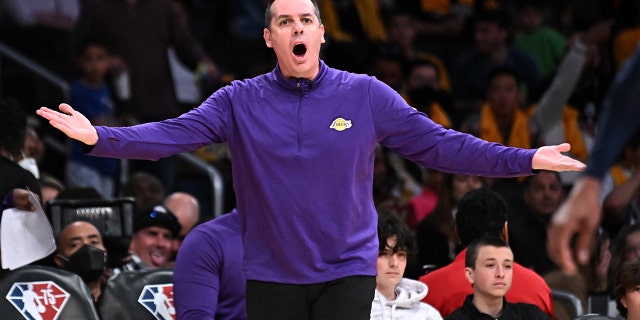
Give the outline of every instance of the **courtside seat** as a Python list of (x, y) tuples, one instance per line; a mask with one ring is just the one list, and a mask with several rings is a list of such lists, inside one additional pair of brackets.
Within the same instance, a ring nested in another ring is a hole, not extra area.
[(139, 320), (148, 319), (171, 320), (175, 319), (175, 309), (173, 303), (173, 270), (153, 270), (151, 271), (126, 271), (113, 276), (109, 281), (98, 302), (98, 309), (101, 319), (106, 320)]
[(35, 265), (28, 265), (6, 273), (0, 279), (0, 319), (44, 319), (48, 320), (59, 319), (74, 319), (99, 320), (98, 315), (91, 292), (81, 278), (76, 274), (63, 270), (51, 267)]

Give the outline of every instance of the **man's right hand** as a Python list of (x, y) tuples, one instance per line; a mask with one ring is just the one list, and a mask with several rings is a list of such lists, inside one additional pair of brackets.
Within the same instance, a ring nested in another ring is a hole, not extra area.
[[(548, 232), (547, 246), (549, 257), (567, 274), (577, 274), (576, 256), (578, 264), (585, 265), (588, 261), (593, 240), (601, 218), (601, 208), (599, 201), (600, 187), (601, 183), (597, 178), (582, 176), (575, 183), (567, 199), (554, 214)], [(575, 255), (571, 247), (572, 237), (577, 236), (575, 244)]]
[(42, 107), (36, 111), (37, 114), (48, 120), (51, 125), (64, 133), (69, 137), (82, 142), (88, 145), (95, 145), (98, 140), (98, 136), (94, 127), (86, 117), (73, 109), (70, 105), (63, 103), (59, 105), (60, 112), (44, 107)]

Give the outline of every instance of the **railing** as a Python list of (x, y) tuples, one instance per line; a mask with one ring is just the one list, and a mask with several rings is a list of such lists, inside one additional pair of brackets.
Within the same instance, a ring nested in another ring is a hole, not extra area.
[(551, 291), (552, 299), (557, 301), (561, 303), (565, 303), (571, 306), (574, 312), (575, 312), (575, 316), (571, 317), (572, 319), (584, 314), (583, 309), (582, 303), (578, 297), (574, 294), (569, 292), (560, 290), (552, 289)]
[[(27, 57), (1, 42), (0, 43), (0, 72), (1, 70), (3, 56), (7, 57), (41, 78), (52, 84), (61, 90), (66, 100), (69, 96), (69, 85), (67, 81)], [(223, 214), (223, 189), (223, 180), (219, 171), (214, 167), (202, 160), (189, 153), (177, 154), (180, 158), (196, 169), (204, 172), (209, 178), (213, 194), (212, 199), (212, 210), (215, 218)], [(48, 147), (62, 154), (66, 154), (66, 148), (65, 143), (51, 137), (43, 137), (43, 142)], [(0, 76), (0, 89), (2, 88), (1, 83), (2, 79)], [(0, 98), (3, 93), (0, 91)]]
[[(62, 78), (43, 67), (36, 62), (21, 54), (10, 47), (1, 42), (0, 43), (0, 59), (3, 55), (11, 59), (33, 73), (41, 77), (57, 87), (62, 91), (64, 97), (68, 99), (69, 86), (67, 82)], [(2, 96), (1, 91), (0, 96)]]

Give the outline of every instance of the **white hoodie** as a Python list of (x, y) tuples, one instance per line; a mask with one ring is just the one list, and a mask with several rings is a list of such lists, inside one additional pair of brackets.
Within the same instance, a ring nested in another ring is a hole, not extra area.
[(398, 284), (395, 289), (397, 294), (396, 299), (392, 301), (388, 301), (376, 288), (374, 299), (372, 303), (371, 316), (371, 320), (386, 320), (390, 319), (395, 320), (407, 320), (411, 319), (420, 320), (441, 320), (442, 318), (438, 311), (431, 306), (420, 301), (428, 294), (428, 288), (424, 283), (411, 279), (403, 278)]

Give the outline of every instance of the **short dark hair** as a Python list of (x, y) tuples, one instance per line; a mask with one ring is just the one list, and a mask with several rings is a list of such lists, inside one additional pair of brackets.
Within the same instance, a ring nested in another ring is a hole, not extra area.
[(475, 270), (475, 265), (478, 255), (480, 249), (487, 246), (491, 246), (499, 248), (510, 248), (506, 241), (500, 238), (495, 236), (488, 235), (479, 238), (473, 241), (467, 248), (465, 259), (465, 266)]
[(379, 241), (379, 253), (384, 252), (385, 248), (388, 248), (387, 239), (393, 236), (397, 236), (397, 241), (394, 247), (390, 248), (394, 253), (403, 250), (410, 254), (415, 253), (415, 238), (413, 234), (406, 225), (406, 224), (393, 214), (386, 214), (382, 213), (378, 215), (378, 224), (377, 228)]
[(621, 315), (626, 318), (628, 309), (621, 304), (621, 298), (626, 294), (627, 290), (636, 288), (640, 283), (640, 259), (636, 258), (637, 259), (630, 260), (624, 263), (619, 269), (615, 277), (614, 292), (617, 308)]
[(4, 98), (0, 100), (0, 110), (3, 114), (0, 118), (0, 149), (3, 149), (11, 155), (19, 155), (24, 147), (27, 125), (27, 115), (21, 104), (16, 100), (12, 98)]
[[(272, 18), (273, 18), (271, 10), (271, 7), (275, 0), (269, 0), (265, 11), (265, 28), (269, 29)], [(322, 24), (319, 8), (318, 4), (316, 0), (310, 0), (313, 4), (315, 9), (315, 13), (317, 17), (320, 24)]]
[(499, 194), (487, 187), (483, 187), (478, 189), (472, 190), (466, 193), (459, 202), (455, 220), (456, 226), (461, 243), (464, 247), (468, 246), (471, 242), (485, 235), (500, 237), (505, 223), (507, 220), (507, 205), (504, 199)]
[[(534, 175), (531, 175), (526, 177), (523, 182), (523, 188), (525, 191), (529, 189), (530, 189), (533, 180), (537, 175), (538, 174)], [(547, 170), (540, 170), (540, 172), (547, 172), (551, 173), (556, 177), (557, 181), (559, 181), (562, 185), (562, 180), (560, 175), (559, 172), (555, 171)]]
[(94, 34), (89, 34), (80, 38), (75, 48), (75, 53), (76, 57), (81, 57), (84, 53), (87, 48), (94, 46), (103, 48), (104, 50), (108, 52), (109, 48), (106, 40), (101, 36)]
[(510, 67), (504, 66), (500, 66), (502, 67), (496, 67), (490, 70), (490, 72), (487, 78), (487, 83), (491, 83), (494, 79), (500, 76), (508, 76), (513, 78), (518, 86), (520, 86), (522, 82), (522, 80), (520, 76), (516, 71), (516, 70)]
[(438, 79), (442, 76), (440, 75), (441, 71), (437, 65), (431, 60), (424, 58), (419, 58), (415, 60), (407, 63), (406, 64), (406, 68), (405, 73), (408, 77), (412, 71), (420, 67), (430, 67), (434, 69), (438, 78)]

